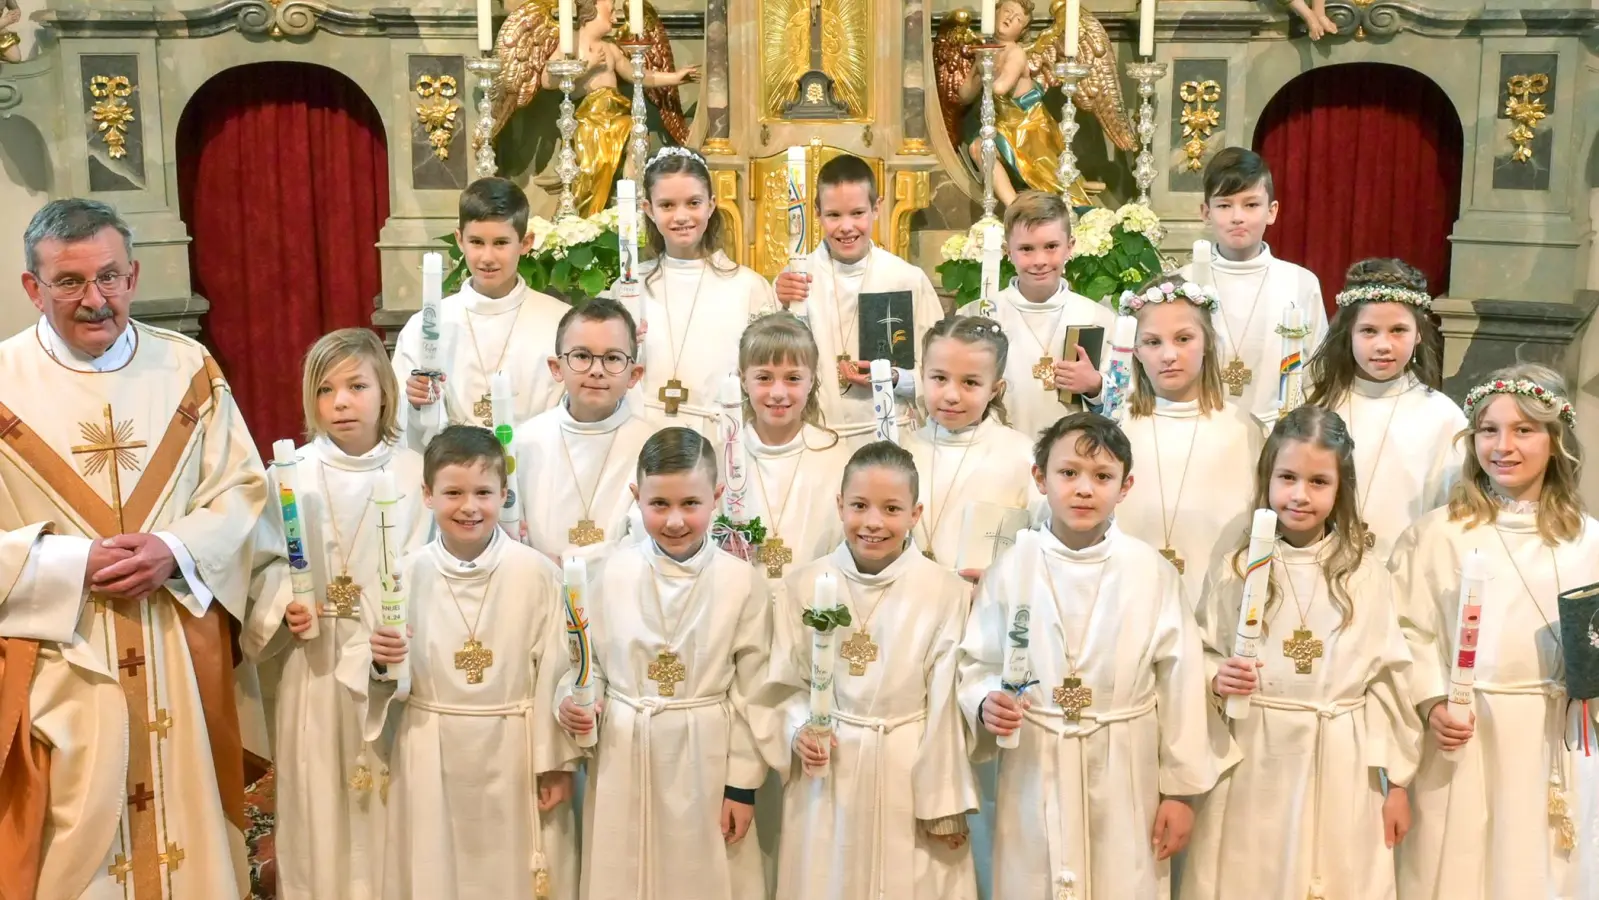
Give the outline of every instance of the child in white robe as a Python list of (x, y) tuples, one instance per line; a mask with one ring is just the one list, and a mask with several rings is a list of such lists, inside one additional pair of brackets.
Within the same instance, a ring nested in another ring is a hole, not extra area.
[[(717, 214), (707, 165), (697, 153), (682, 147), (664, 147), (646, 164), (643, 184), (647, 239), (654, 258), (639, 265), (640, 309), (630, 310), (646, 329), (641, 354), (645, 374), (631, 395), (641, 415), (657, 429), (674, 425), (694, 428), (713, 440), (716, 435), (718, 393), (725, 378), (736, 371), (739, 335), (750, 321), (777, 308), (771, 285), (755, 271), (735, 263), (721, 251), (725, 219)], [(618, 283), (612, 287), (612, 296), (621, 296)]]
[[(815, 210), (824, 240), (807, 258), (804, 272), (784, 271), (775, 280), (776, 300), (806, 321), (816, 339), (822, 358), (837, 366), (820, 376), (821, 406), (827, 422), (852, 450), (875, 440), (876, 426), (869, 373), (870, 360), (860, 359), (861, 335), (895, 323), (860, 321), (860, 295), (901, 291), (911, 293), (911, 326), (905, 329), (900, 322), (889, 334), (895, 344), (908, 339), (913, 347), (921, 347), (925, 332), (946, 313), (926, 273), (873, 242), (872, 233), (879, 220), (880, 198), (876, 178), (870, 166), (858, 157), (843, 154), (823, 164), (816, 175)], [(893, 370), (899, 429), (910, 429), (919, 380), (916, 367)]]
[[(1011, 426), (1031, 440), (1063, 416), (1099, 402), (1103, 379), (1089, 358), (1088, 349), (1080, 345), (1075, 360), (1062, 357), (1068, 329), (1075, 326), (1101, 326), (1108, 341), (1117, 315), (1113, 309), (1073, 292), (1061, 273), (1073, 247), (1069, 207), (1060, 196), (1039, 191), (1024, 191), (1006, 209), (1004, 219), (1005, 249), (1017, 273), (1012, 283), (995, 297), (993, 317), (1014, 343), (1003, 374), (1009, 388), (1005, 400)], [(1069, 404), (1062, 401), (1061, 390), (1078, 398)], [(965, 306), (962, 311), (976, 314), (979, 304)]]
[(590, 559), (606, 552), (627, 535), (632, 498), (628, 488), (639, 449), (655, 429), (626, 402), (627, 392), (643, 374), (637, 361), (636, 329), (631, 315), (615, 301), (599, 297), (579, 307), (572, 307), (562, 319), (548, 366), (567, 393), (558, 405), (516, 427), (513, 447), (519, 464), (515, 476), (522, 498), (530, 545), (555, 561), (576, 554)]
[[(1211, 731), (1202, 645), (1177, 574), (1150, 545), (1122, 533), (1111, 517), (1131, 486), (1129, 445), (1114, 422), (1096, 414), (1078, 412), (1047, 428), (1038, 444), (1034, 478), (1049, 500), (1049, 526), (1019, 534), (1016, 544), (984, 576), (963, 638), (957, 688), (979, 760), (996, 754), (995, 737), (1018, 734), (1018, 747), (1000, 753), (991, 896), (1005, 900), (1163, 900), (1170, 895), (1169, 859), (1185, 845), (1193, 819), (1190, 797), (1207, 792), (1237, 756), (1228, 739)], [(1019, 621), (1029, 644), (1018, 672), (1006, 673), (1010, 637)]]
[(1342, 419), (1327, 409), (1303, 405), (1279, 419), (1260, 459), (1252, 502), (1277, 514), (1279, 536), (1269, 568), (1259, 660), (1233, 657), (1249, 542), (1247, 535), (1212, 571), (1196, 613), (1217, 698), (1249, 696), (1248, 717), (1232, 720), (1230, 729), (1245, 757), (1200, 804), (1180, 894), (1186, 900), (1256, 897), (1336, 897), (1345, 900), (1392, 900), (1395, 896), (1394, 854), (1411, 823), (1406, 786), (1414, 778), (1421, 728), (1409, 695), (1410, 657), (1394, 606), (1392, 579), (1382, 561), (1366, 550), (1355, 508), (1354, 445)]
[(1367, 259), (1352, 265), (1326, 339), (1306, 367), (1309, 383), (1306, 402), (1334, 410), (1344, 419), (1354, 440), (1357, 477), (1360, 488), (1356, 511), (1369, 534), (1364, 540), (1379, 560), (1388, 560), (1398, 536), (1425, 513), (1445, 504), (1461, 469), (1467, 423), (1458, 406), (1442, 392), (1441, 337), (1432, 321), (1425, 275), (1398, 259)]
[(812, 333), (794, 315), (782, 313), (766, 316), (750, 324), (740, 339), (739, 366), (745, 399), (742, 438), (748, 470), (744, 505), (751, 516), (759, 516), (767, 536), (755, 560), (770, 582), (782, 581), (787, 565), (801, 565), (831, 553), (843, 536), (836, 512), (836, 487), (850, 458), (849, 450), (822, 420), (817, 372), (819, 353)]
[(456, 237), (471, 275), (458, 293), (442, 300), (439, 328), (442, 378), (433, 378), (421, 372), (422, 313), (410, 317), (397, 340), (392, 368), (405, 389), (408, 402), (399, 409), (404, 444), (419, 454), (445, 424), (471, 424), (492, 428), (491, 376), (505, 371), (513, 390), (514, 421), (520, 423), (555, 405), (562, 391), (538, 356), (554, 342), (557, 325), (569, 305), (531, 288), (518, 275), (519, 258), (530, 249), (534, 237), (527, 229), (530, 205), (522, 190), (506, 178), (490, 177), (474, 181), (461, 193)]
[[(408, 593), (408, 630), (404, 637), (392, 626), (377, 627), (370, 639), (370, 655), (354, 666), (359, 644), (348, 645), (340, 677), (366, 701), (367, 736), (378, 734), (397, 717), (381, 893), (385, 900), (474, 900), (486, 897), (577, 898), (578, 864), (571, 807), (572, 765), (580, 752), (564, 733), (551, 725), (551, 699), (567, 663), (561, 577), (549, 559), (501, 533), (497, 515), (506, 494), (505, 452), (490, 431), (473, 426), (449, 426), (433, 439), (424, 455), (423, 494), (439, 529), (439, 538), (401, 561), (399, 582)], [(400, 699), (386, 667), (408, 662), (410, 695)], [(364, 686), (359, 681), (369, 658), (372, 677)]]
[[(963, 540), (962, 526), (968, 508), (980, 502), (1039, 513), (1043, 505), (1028, 474), (1032, 463), (1033, 442), (1007, 425), (1003, 401), (1008, 384), (1001, 376), (1008, 356), (1007, 334), (991, 319), (961, 316), (941, 320), (924, 336), (922, 355), (922, 393), (930, 416), (926, 426), (901, 438), (923, 476), (918, 500), (926, 511), (913, 535), (919, 550), (938, 563), (953, 569), (958, 563)], [(963, 572), (975, 581), (980, 571)]]
[[(1561, 378), (1542, 366), (1524, 364), (1500, 371), (1467, 393), (1465, 409), (1473, 440), (1448, 505), (1425, 514), (1399, 540), (1392, 559), (1400, 614), (1415, 662), (1413, 696), (1427, 729), (1412, 795), (1415, 825), (1399, 861), (1399, 897), (1405, 900), (1516, 900), (1533, 897), (1578, 900), (1599, 896), (1599, 855), (1592, 852), (1599, 833), (1599, 764), (1580, 750), (1582, 704), (1566, 702), (1558, 594), (1599, 581), (1599, 523), (1586, 513), (1577, 486), (1583, 452), (1575, 434), (1576, 418)], [(1463, 719), (1447, 702), (1456, 652), (1461, 564), (1475, 552), (1487, 566), (1475, 650), (1474, 714)]]
[(1215, 322), (1228, 397), (1261, 422), (1265, 433), (1277, 415), (1282, 339), (1277, 331), (1290, 307), (1298, 306), (1302, 326), (1309, 329), (1302, 348), (1307, 359), (1318, 347), (1327, 330), (1327, 318), (1317, 277), (1305, 268), (1274, 257), (1264, 241), (1265, 229), (1276, 220), (1278, 205), (1269, 168), (1257, 153), (1231, 146), (1216, 154), (1205, 169), (1203, 214), (1214, 242), (1212, 258), (1194, 261), (1180, 270), (1183, 278), (1217, 290), (1221, 305)]
[[(306, 354), (302, 394), (310, 442), (296, 451), (295, 492), (305, 554), (314, 586), (315, 609), (291, 600), (285, 612), (291, 631), (303, 638), (316, 616), (318, 635), (293, 642), (284, 656), (275, 705), (276, 853), (279, 894), (309, 900), (370, 900), (377, 897), (382, 850), (383, 786), (389, 779), (386, 748), (366, 745), (360, 711), (336, 676), (345, 643), (364, 641), (378, 622), (380, 553), (377, 517), (371, 500), (375, 478), (384, 472), (409, 489), (395, 508), (397, 550), (402, 554), (424, 543), (432, 520), (421, 506), (421, 455), (397, 445), (396, 407), (403, 401), (382, 341), (368, 329), (339, 329), (319, 339)], [(277, 495), (279, 469), (268, 467), (272, 493)]]
[(1138, 318), (1138, 328), (1133, 361), (1133, 391), (1122, 426), (1132, 447), (1137, 486), (1117, 509), (1117, 524), (1124, 532), (1154, 546), (1177, 568), (1190, 602), (1197, 602), (1208, 572), (1220, 554), (1233, 548), (1249, 527), (1253, 469), (1263, 442), (1258, 422), (1225, 399), (1212, 316), (1217, 306), (1215, 294), (1174, 275), (1158, 276), (1137, 292), (1124, 292), (1120, 306)]
[(751, 701), (767, 676), (771, 630), (771, 605), (764, 578), (752, 566), (720, 549), (707, 537), (718, 497), (715, 457), (710, 442), (689, 428), (669, 427), (651, 436), (641, 451), (634, 491), (650, 540), (617, 549), (590, 572), (589, 604), (593, 681), (603, 699), (592, 709), (574, 704), (568, 677), (558, 690), (560, 724), (574, 735), (599, 729), (583, 811), (583, 896), (589, 900), (741, 900), (765, 895), (758, 840), (752, 831), (754, 793), (770, 767), (787, 760), (774, 712)]
[[(956, 575), (908, 549), (909, 532), (922, 510), (916, 501), (918, 473), (908, 452), (888, 442), (875, 442), (854, 453), (834, 498), (846, 537), (830, 555), (799, 568), (785, 578), (775, 604), (772, 683), (787, 694), (782, 707), (786, 735), (792, 735), (794, 758), (786, 769), (779, 899), (891, 897), (907, 900), (960, 900), (977, 896), (972, 861), (966, 842), (965, 813), (976, 809), (977, 797), (954, 685), (958, 648), (969, 606), (970, 586)], [(850, 624), (838, 626), (839, 657), (834, 671), (831, 732), (811, 729), (809, 701), (812, 629), (803, 619), (812, 606), (818, 579), (825, 572), (835, 580), (838, 605), (849, 609)]]

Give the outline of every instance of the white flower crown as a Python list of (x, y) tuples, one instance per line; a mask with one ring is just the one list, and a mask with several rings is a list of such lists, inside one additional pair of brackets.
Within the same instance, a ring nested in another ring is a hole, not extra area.
[(1219, 295), (1214, 288), (1203, 287), (1193, 282), (1174, 283), (1167, 281), (1150, 287), (1140, 294), (1130, 290), (1124, 291), (1118, 302), (1121, 314), (1131, 314), (1149, 303), (1166, 303), (1181, 299), (1187, 300), (1194, 305), (1213, 313), (1219, 308)]
[(1336, 303), (1340, 308), (1363, 302), (1396, 302), (1408, 304), (1423, 310), (1431, 310), (1433, 298), (1424, 292), (1402, 287), (1384, 285), (1368, 284), (1347, 288), (1336, 295)]
[(650, 158), (645, 167), (646, 171), (654, 167), (667, 157), (672, 156), (679, 156), (688, 158), (698, 162), (703, 166), (707, 164), (701, 155), (691, 149), (679, 146), (663, 146)]
[(1573, 405), (1566, 398), (1532, 381), (1525, 379), (1505, 380), (1501, 379), (1483, 383), (1471, 389), (1465, 397), (1464, 411), (1468, 421), (1474, 419), (1474, 411), (1477, 406), (1490, 397), (1501, 394), (1509, 394), (1526, 397), (1536, 400), (1549, 409), (1556, 411), (1559, 418), (1570, 428), (1576, 429), (1576, 419)]

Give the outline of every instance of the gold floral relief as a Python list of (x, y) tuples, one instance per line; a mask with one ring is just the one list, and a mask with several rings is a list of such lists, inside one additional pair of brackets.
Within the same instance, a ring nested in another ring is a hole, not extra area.
[(442, 161), (449, 158), (449, 146), (461, 124), (460, 111), (462, 106), (455, 98), (459, 91), (456, 79), (449, 74), (437, 76), (423, 74), (418, 77), (414, 91), (422, 101), (416, 108), (418, 119), (428, 131), (429, 143), (435, 156)]
[(1545, 103), (1536, 97), (1547, 92), (1549, 87), (1549, 78), (1546, 73), (1513, 75), (1509, 78), (1506, 85), (1508, 96), (1505, 113), (1515, 124), (1508, 136), (1514, 148), (1510, 158), (1516, 163), (1528, 163), (1533, 157), (1532, 141), (1535, 137), (1535, 128), (1547, 115)]
[(1204, 166), (1203, 158), (1208, 148), (1208, 142), (1214, 130), (1220, 123), (1220, 109), (1216, 104), (1220, 101), (1222, 94), (1221, 86), (1214, 80), (1184, 82), (1179, 88), (1179, 97), (1184, 104), (1180, 119), (1185, 157), (1182, 168), (1190, 172), (1200, 172)]
[(91, 94), (97, 101), (91, 108), (90, 113), (100, 137), (107, 147), (109, 158), (120, 159), (126, 156), (127, 127), (135, 120), (134, 110), (125, 100), (133, 93), (134, 86), (128, 77), (120, 75), (113, 76), (97, 75), (90, 78), (89, 89)]
[[(819, 15), (821, 36), (820, 69), (833, 79), (836, 98), (847, 108), (852, 119), (866, 119), (871, 55), (870, 0), (764, 0), (760, 22), (761, 82), (761, 109), (764, 120), (781, 120), (784, 105), (794, 99), (800, 77), (812, 68), (812, 15)], [(812, 89), (820, 92), (820, 86), (812, 84)]]
[[(751, 185), (755, 204), (753, 260), (745, 263), (768, 278), (773, 278), (787, 265), (789, 256), (787, 163), (786, 152), (751, 160)], [(839, 148), (823, 145), (816, 139), (807, 149), (807, 184), (814, 187), (820, 167), (828, 161), (847, 152)], [(862, 157), (873, 172), (880, 190), (886, 190), (885, 167), (881, 158)], [(815, 249), (821, 241), (821, 230), (814, 226), (808, 229), (805, 246), (807, 252)], [(879, 216), (873, 230), (872, 239), (884, 247), (885, 217)], [(811, 200), (814, 207), (814, 193)]]

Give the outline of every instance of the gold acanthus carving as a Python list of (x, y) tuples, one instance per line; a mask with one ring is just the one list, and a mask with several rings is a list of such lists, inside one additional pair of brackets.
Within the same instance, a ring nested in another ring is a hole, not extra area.
[(792, 100), (800, 77), (811, 68), (811, 20), (814, 11), (821, 17), (822, 70), (833, 79), (836, 98), (846, 106), (852, 119), (870, 118), (867, 108), (871, 54), (869, 18), (871, 7), (869, 0), (764, 0), (761, 16), (761, 111), (762, 119), (781, 120), (784, 104)]
[(1208, 141), (1213, 131), (1219, 126), (1221, 111), (1218, 105), (1222, 95), (1222, 89), (1218, 82), (1211, 80), (1201, 82), (1193, 81), (1184, 82), (1179, 89), (1179, 97), (1184, 103), (1180, 121), (1183, 127), (1184, 151), (1186, 158), (1182, 165), (1183, 169), (1190, 172), (1200, 172), (1204, 165), (1203, 158), (1208, 149)]
[(449, 158), (449, 147), (457, 130), (461, 124), (459, 113), (461, 109), (460, 103), (454, 99), (458, 93), (458, 85), (454, 77), (448, 74), (437, 76), (423, 74), (418, 77), (415, 92), (422, 101), (416, 108), (418, 119), (428, 131), (429, 143), (435, 156), (442, 161)]
[(107, 147), (109, 158), (120, 159), (126, 155), (126, 137), (128, 125), (135, 120), (134, 110), (126, 101), (135, 88), (128, 77), (121, 75), (111, 76), (97, 75), (90, 78), (89, 89), (91, 94), (97, 101), (91, 108), (91, 115), (100, 137)]
[(724, 250), (734, 262), (742, 265), (746, 256), (746, 240), (744, 224), (738, 193), (738, 172), (732, 169), (712, 169), (711, 174), (713, 196), (715, 200), (717, 213), (724, 217)]
[(1514, 148), (1511, 157), (1515, 163), (1528, 163), (1533, 155), (1532, 145), (1537, 124), (1547, 116), (1545, 103), (1536, 97), (1547, 92), (1549, 87), (1549, 78), (1546, 73), (1512, 75), (1507, 82), (1507, 102), (1505, 113), (1515, 124), (1509, 135)]
[(894, 174), (893, 191), (894, 202), (890, 216), (890, 244), (894, 253), (902, 259), (910, 259), (911, 218), (915, 212), (930, 206), (930, 174), (926, 171), (899, 171)]

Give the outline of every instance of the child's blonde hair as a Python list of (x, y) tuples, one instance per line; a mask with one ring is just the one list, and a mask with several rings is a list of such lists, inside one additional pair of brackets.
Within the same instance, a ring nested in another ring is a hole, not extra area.
[[(826, 446), (812, 449), (825, 449), (838, 443), (839, 435), (825, 424), (820, 401), (821, 374), (818, 370), (820, 351), (812, 333), (804, 323), (786, 310), (759, 317), (745, 329), (740, 338), (738, 360), (740, 376), (751, 367), (782, 364), (797, 365), (809, 369), (812, 375), (812, 385), (801, 414), (802, 421), (828, 433), (832, 440)], [(745, 421), (752, 421), (756, 415), (747, 392), (743, 400), (742, 413)]]
[(347, 361), (370, 362), (379, 391), (380, 407), (378, 421), (379, 439), (385, 443), (395, 443), (400, 435), (397, 414), (400, 391), (386, 349), (374, 332), (363, 328), (347, 328), (334, 331), (318, 339), (307, 353), (303, 366), (302, 399), (306, 435), (308, 439), (324, 436), (326, 432), (319, 421), (317, 411), (317, 391), (332, 372)]
[[(1210, 310), (1180, 296), (1164, 301), (1165, 305), (1181, 303), (1193, 310), (1200, 325), (1204, 343), (1199, 379), (1200, 391), (1198, 404), (1201, 412), (1207, 414), (1223, 409), (1225, 404), (1224, 389), (1219, 358), (1219, 345)], [(1128, 411), (1133, 418), (1153, 415), (1156, 397), (1152, 381), (1137, 355), (1135, 339), (1135, 351), (1132, 362), (1134, 390), (1129, 400)], [(1140, 287), (1138, 293), (1142, 294), (1150, 288), (1163, 284), (1181, 284), (1184, 280), (1180, 274), (1174, 272), (1155, 276)], [(1140, 319), (1145, 311), (1160, 304), (1146, 303), (1133, 314)]]
[[(1300, 406), (1278, 419), (1263, 449), (1256, 468), (1254, 509), (1271, 509), (1270, 487), (1278, 455), (1289, 443), (1302, 442), (1333, 453), (1338, 461), (1338, 484), (1332, 509), (1326, 521), (1332, 532), (1331, 551), (1322, 555), (1321, 566), (1331, 601), (1341, 614), (1340, 629), (1347, 628), (1354, 616), (1353, 598), (1348, 590), (1348, 580), (1358, 570), (1365, 551), (1365, 528), (1359, 516), (1353, 441), (1346, 424), (1338, 414), (1322, 407)], [(1231, 559), (1233, 571), (1241, 580), (1248, 550), (1247, 536)], [(1274, 573), (1268, 580), (1267, 615), (1280, 602), (1281, 592)]]
[[(1515, 393), (1507, 393), (1525, 418), (1541, 424), (1550, 436), (1550, 456), (1539, 497), (1537, 523), (1539, 534), (1548, 545), (1575, 540), (1582, 532), (1585, 507), (1579, 492), (1579, 477), (1584, 453), (1571, 423), (1562, 414), (1562, 400), (1550, 402)], [(1474, 440), (1482, 418), (1495, 395), (1491, 392), (1470, 409), (1467, 429), (1456, 436), (1456, 440), (1472, 440), (1465, 451), (1461, 477), (1452, 489), (1448, 505), (1450, 521), (1465, 521), (1467, 529), (1495, 522), (1501, 507), (1492, 494), (1491, 481), (1477, 457)], [(1549, 368), (1534, 364), (1520, 364), (1495, 371), (1484, 383), (1529, 381), (1558, 398), (1568, 397), (1563, 379)]]
[(1022, 191), (1007, 207), (1003, 220), (1004, 239), (1009, 243), (1013, 230), (1019, 225), (1030, 230), (1051, 222), (1060, 222), (1069, 241), (1071, 234), (1070, 209), (1065, 201), (1059, 195), (1037, 190)]
[[(987, 317), (955, 315), (938, 320), (925, 334), (922, 343), (922, 368), (925, 372), (927, 355), (938, 339), (949, 338), (968, 345), (984, 345), (991, 349), (996, 358), (995, 380), (997, 385), (1003, 378), (1008, 356), (1008, 338), (999, 323)], [(1008, 417), (1003, 403), (1004, 385), (999, 385), (984, 410), (982, 419), (994, 416), (1002, 424), (1009, 426)]]

